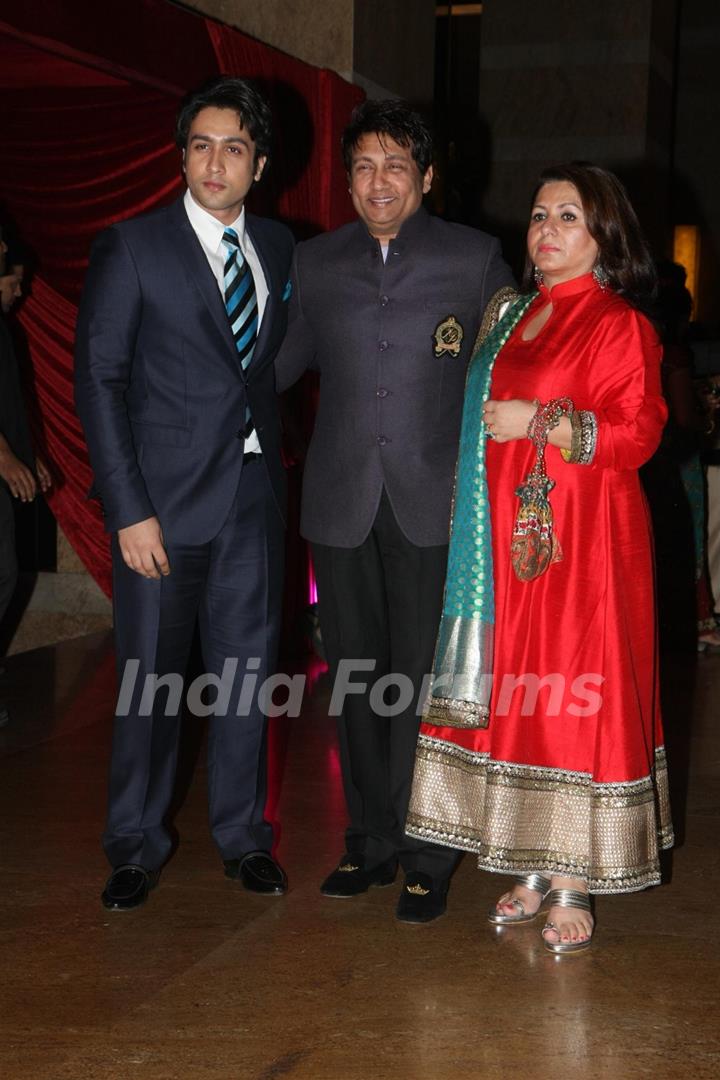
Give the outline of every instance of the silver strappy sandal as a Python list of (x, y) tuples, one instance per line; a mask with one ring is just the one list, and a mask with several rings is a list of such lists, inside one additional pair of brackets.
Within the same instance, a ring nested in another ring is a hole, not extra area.
[[(588, 894), (579, 890), (567, 889), (554, 889), (547, 894), (546, 898), (550, 907), (556, 906), (590, 912), (591, 906)], [(560, 935), (561, 931), (554, 923), (547, 921), (541, 932), (546, 950), (556, 955), (561, 954), (576, 953), (587, 950), (591, 944), (594, 926), (587, 939), (581, 941), (555, 942), (550, 942), (545, 938), (546, 931), (551, 930)]]
[[(540, 907), (533, 914), (527, 914), (523, 902), (518, 898), (513, 898), (509, 891), (501, 897), (488, 913), (488, 920), (495, 925), (514, 925), (532, 922), (540, 912)], [(525, 875), (517, 875), (514, 881), (533, 891), (540, 893), (542, 898), (541, 903), (551, 890), (551, 880), (538, 872)], [(502, 903), (512, 904), (515, 909), (515, 914), (504, 914), (497, 911), (497, 906)]]

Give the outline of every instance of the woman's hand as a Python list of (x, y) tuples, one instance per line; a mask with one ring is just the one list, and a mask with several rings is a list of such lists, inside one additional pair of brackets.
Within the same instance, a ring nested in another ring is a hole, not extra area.
[(499, 401), (489, 400), (485, 403), (483, 410), (483, 420), (490, 436), (497, 442), (506, 442), (527, 437), (527, 428), (537, 408), (537, 402), (517, 399)]

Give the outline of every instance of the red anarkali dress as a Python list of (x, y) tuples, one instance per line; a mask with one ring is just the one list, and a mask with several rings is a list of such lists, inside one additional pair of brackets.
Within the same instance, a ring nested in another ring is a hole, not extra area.
[(652, 544), (648, 512), (637, 471), (657, 447), (667, 412), (660, 391), (660, 345), (651, 324), (612, 291), (601, 289), (590, 274), (556, 286), (551, 295), (553, 310), (548, 323), (533, 340), (523, 341), (523, 329), (551, 298), (544, 286), (498, 355), (492, 375), (492, 400), (571, 398), (576, 409), (593, 411), (597, 421), (596, 451), (590, 465), (567, 464), (556, 447), (546, 448), (547, 472), (557, 482), (550, 496), (562, 556), (536, 581), (517, 580), (509, 556), (518, 502), (515, 491), (533, 465), (536, 451), (528, 439), (488, 444), (486, 465), (492, 536), (495, 621), (493, 680), (488, 728), (470, 730), (422, 724), (408, 832), (477, 853), (481, 869), (505, 872), (543, 871), (587, 878), (591, 893), (631, 892), (660, 882), (658, 850), (673, 843), (659, 703)]

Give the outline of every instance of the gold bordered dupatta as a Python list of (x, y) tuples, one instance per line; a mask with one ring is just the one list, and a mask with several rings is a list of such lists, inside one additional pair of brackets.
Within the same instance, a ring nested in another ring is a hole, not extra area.
[(491, 330), (486, 324), (496, 318), (501, 305), (516, 295), (513, 290), (501, 290), (489, 304), (468, 371), (456, 477), (444, 604), (436, 647), (431, 693), (423, 714), (423, 721), (433, 725), (467, 728), (488, 727), (494, 639), (494, 601), (491, 530), (485, 467), (486, 432), (482, 417), (483, 405), (488, 398), (495, 359), (537, 293), (518, 297)]

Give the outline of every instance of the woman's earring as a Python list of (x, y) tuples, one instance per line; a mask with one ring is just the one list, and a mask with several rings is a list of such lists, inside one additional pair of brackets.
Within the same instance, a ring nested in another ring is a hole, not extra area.
[(610, 282), (609, 275), (601, 263), (596, 263), (592, 271), (592, 275), (598, 285), (601, 289), (606, 289)]
[(541, 285), (543, 282), (543, 275), (541, 270), (536, 266), (534, 266), (533, 271), (533, 278), (536, 285)]

